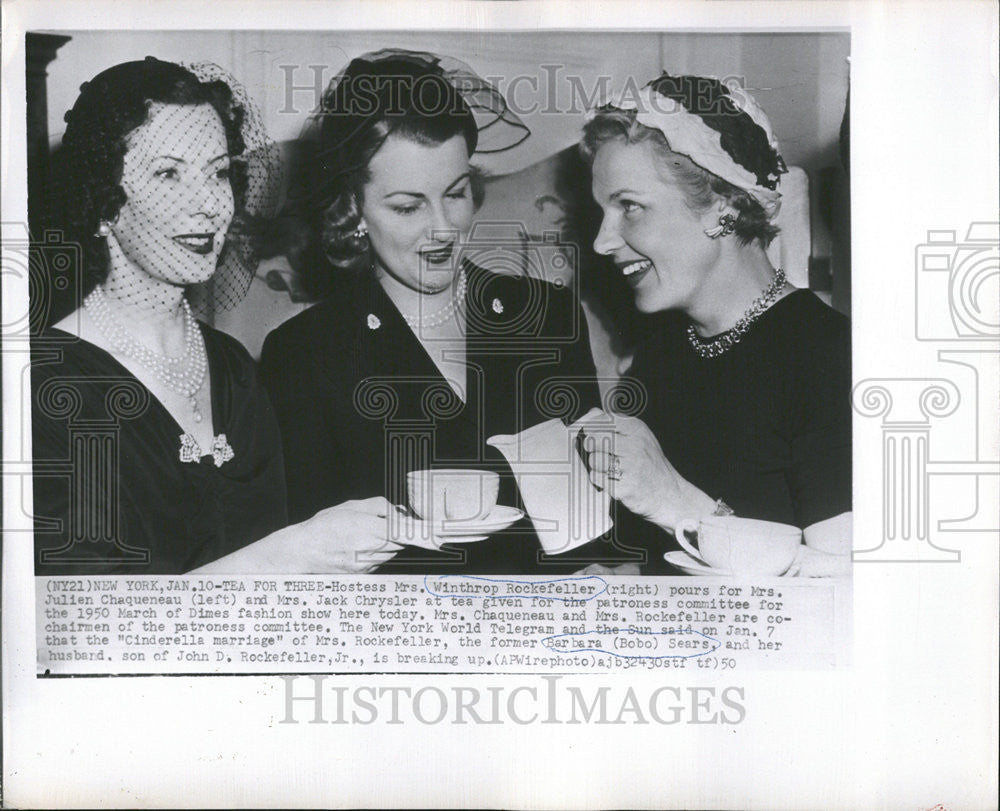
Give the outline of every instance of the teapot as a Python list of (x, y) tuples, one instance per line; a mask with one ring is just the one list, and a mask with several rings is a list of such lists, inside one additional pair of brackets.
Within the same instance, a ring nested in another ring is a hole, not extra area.
[[(558, 419), (551, 419), (515, 434), (495, 435), (486, 440), (487, 444), (498, 449), (505, 457), (513, 473), (525, 507), (545, 552), (552, 554), (564, 553), (607, 533), (614, 526), (610, 514), (610, 496), (591, 482), (588, 470), (579, 450), (582, 434), (580, 421), (568, 426)], [(588, 433), (594, 433), (588, 424)]]

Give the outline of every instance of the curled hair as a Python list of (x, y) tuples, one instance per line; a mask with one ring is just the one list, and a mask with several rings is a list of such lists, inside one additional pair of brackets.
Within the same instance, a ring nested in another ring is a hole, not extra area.
[[(736, 210), (735, 237), (744, 245), (758, 239), (763, 248), (768, 246), (780, 230), (770, 219), (762, 206), (747, 192), (697, 165), (687, 156), (674, 152), (663, 132), (638, 122), (636, 110), (608, 106), (600, 109), (584, 128), (581, 152), (591, 162), (601, 146), (611, 141), (621, 141), (627, 144), (651, 143), (661, 161), (661, 166), (680, 183), (689, 208), (697, 212), (707, 211), (719, 197), (724, 199)], [(729, 97), (727, 88), (716, 80), (702, 77), (664, 77), (651, 84), (659, 93), (681, 103), (689, 112), (699, 115), (705, 124), (720, 133), (721, 146), (733, 160), (754, 174), (760, 184), (773, 189), (776, 184), (773, 178), (784, 169), (784, 162), (770, 145), (764, 132), (751, 117), (737, 108)]]
[[(121, 183), (125, 154), (129, 151), (129, 136), (147, 121), (153, 104), (196, 105), (210, 104), (219, 116), (226, 134), (228, 153), (235, 158), (245, 150), (241, 130), (245, 110), (235, 102), (229, 84), (220, 80), (202, 82), (191, 72), (177, 64), (148, 57), (144, 60), (118, 64), (81, 85), (79, 97), (65, 117), (66, 127), (56, 169), (55, 200), (67, 238), (81, 245), (84, 253), (83, 291), (105, 280), (109, 269), (109, 257), (106, 241), (95, 235), (101, 220), (114, 221), (127, 197)], [(244, 210), (247, 178), (241, 162), (234, 160), (229, 173), (236, 209), (233, 227), (237, 227)]]
[[(368, 238), (355, 233), (361, 221), (364, 185), (370, 180), (369, 163), (389, 136), (396, 135), (424, 145), (438, 145), (460, 135), (465, 141), (470, 157), (477, 147), (478, 137), (476, 121), (461, 94), (436, 66), (400, 57), (375, 60), (355, 58), (325, 92), (318, 115), (319, 137), (316, 157), (319, 171), (309, 205), (318, 221), (314, 223), (320, 250), (328, 262), (338, 268), (359, 269), (370, 263), (370, 244)], [(473, 172), (473, 201), (481, 203), (482, 177)]]

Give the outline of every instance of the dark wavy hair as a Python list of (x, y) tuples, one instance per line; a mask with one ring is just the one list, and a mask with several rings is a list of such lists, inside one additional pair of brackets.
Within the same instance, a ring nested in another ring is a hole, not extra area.
[[(649, 141), (662, 159), (662, 164), (682, 185), (688, 206), (697, 213), (707, 211), (720, 196), (736, 210), (735, 235), (742, 245), (757, 240), (766, 248), (781, 230), (771, 222), (763, 208), (750, 194), (697, 165), (686, 156), (673, 152), (663, 132), (637, 122), (637, 110), (623, 110), (609, 105), (600, 109), (585, 126), (580, 150), (591, 163), (601, 145), (617, 139), (632, 145)], [(733, 102), (730, 89), (717, 79), (697, 76), (672, 76), (665, 74), (649, 84), (658, 93), (683, 105), (688, 112), (698, 115), (707, 126), (720, 133), (721, 146), (734, 161), (755, 175), (759, 185), (775, 190), (777, 176), (786, 170), (782, 158), (771, 146), (763, 129)]]
[[(317, 145), (318, 176), (312, 179), (316, 186), (309, 195), (315, 233), (323, 256), (336, 268), (361, 269), (370, 264), (370, 244), (368, 238), (354, 235), (361, 221), (364, 185), (370, 180), (369, 163), (389, 136), (397, 135), (425, 145), (441, 144), (456, 136), (464, 138), (470, 157), (478, 144), (478, 129), (473, 115), (462, 96), (437, 66), (397, 56), (372, 61), (362, 58), (352, 60), (341, 76), (326, 90), (319, 113), (319, 141)], [(482, 177), (473, 171), (473, 200), (477, 205), (482, 199)]]
[[(127, 197), (121, 185), (124, 157), (129, 149), (129, 135), (148, 120), (151, 104), (201, 105), (208, 104), (217, 112), (225, 130), (229, 155), (236, 156), (244, 151), (241, 131), (245, 110), (235, 102), (229, 86), (222, 80), (202, 82), (190, 71), (177, 64), (148, 57), (144, 60), (122, 63), (106, 70), (81, 86), (79, 97), (65, 117), (67, 125), (55, 166), (54, 192), (61, 222), (67, 238), (81, 245), (84, 254), (83, 293), (104, 280), (109, 270), (109, 257), (106, 240), (95, 236), (101, 220), (114, 221)], [(247, 179), (241, 163), (235, 160), (230, 168), (230, 182), (233, 190), (236, 212), (234, 223), (243, 214)]]

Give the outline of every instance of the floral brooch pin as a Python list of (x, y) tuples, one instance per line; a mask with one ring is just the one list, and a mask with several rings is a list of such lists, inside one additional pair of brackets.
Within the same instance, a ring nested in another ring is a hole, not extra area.
[[(198, 463), (204, 454), (200, 446), (193, 436), (188, 433), (180, 434), (180, 441), (179, 458), (182, 463)], [(210, 451), (216, 467), (220, 467), (226, 462), (234, 459), (234, 451), (228, 442), (225, 432), (214, 437), (212, 446)]]

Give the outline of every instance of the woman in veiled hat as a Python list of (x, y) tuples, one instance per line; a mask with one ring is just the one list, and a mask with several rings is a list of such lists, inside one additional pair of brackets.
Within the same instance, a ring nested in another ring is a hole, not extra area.
[(178, 574), (195, 570), (221, 572), (357, 572), (369, 569), (397, 549), (385, 541), (385, 499), (336, 506), (288, 527), (281, 451), (276, 422), (249, 355), (237, 341), (197, 320), (187, 300), (188, 292), (212, 282), (214, 295), (237, 295), (251, 277), (248, 223), (257, 206), (271, 163), (268, 143), (246, 95), (221, 69), (209, 64), (187, 67), (151, 58), (109, 67), (85, 85), (67, 118), (60, 177), (64, 199), (66, 237), (83, 248), (78, 283), (85, 297), (80, 308), (34, 337), (37, 352), (32, 368), (36, 574)]

